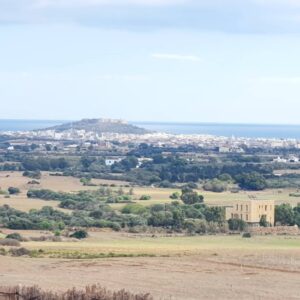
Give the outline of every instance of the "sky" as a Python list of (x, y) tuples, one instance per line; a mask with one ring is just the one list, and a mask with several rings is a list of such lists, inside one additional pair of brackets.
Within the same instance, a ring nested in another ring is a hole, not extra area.
[(52, 119), (61, 120), (104, 117), (125, 119), (131, 121), (205, 122), (300, 124), (300, 0), (105, 0), (0, 0), (0, 119)]

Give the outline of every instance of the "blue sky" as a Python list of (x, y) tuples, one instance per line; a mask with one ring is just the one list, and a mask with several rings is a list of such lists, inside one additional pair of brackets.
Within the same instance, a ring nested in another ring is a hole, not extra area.
[(130, 120), (197, 122), (290, 123), (299, 123), (300, 99), (300, 0), (246, 0), (242, 1), (226, 0), (83, 0), (0, 0), (0, 118), (53, 119), (76, 119), (90, 117), (103, 117), (122, 118)]

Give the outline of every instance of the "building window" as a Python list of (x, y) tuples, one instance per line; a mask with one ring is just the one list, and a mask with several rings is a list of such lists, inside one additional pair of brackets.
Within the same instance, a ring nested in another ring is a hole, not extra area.
[(267, 205), (265, 205), (265, 211), (267, 211)]
[(236, 206), (236, 210), (238, 210), (238, 203)]
[(243, 209), (243, 205), (241, 205), (241, 212)]
[(243, 220), (243, 215), (241, 213), (240, 217), (241, 215), (240, 219)]
[(246, 211), (248, 211), (248, 205), (246, 205)]
[(248, 214), (246, 214), (246, 221), (248, 221)]

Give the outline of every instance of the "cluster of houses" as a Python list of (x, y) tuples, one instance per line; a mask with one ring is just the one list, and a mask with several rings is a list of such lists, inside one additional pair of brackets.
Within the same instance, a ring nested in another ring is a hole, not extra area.
[(300, 161), (299, 157), (298, 157), (294, 155), (291, 155), (286, 158), (281, 157), (279, 156), (273, 160), (273, 162), (278, 163), (298, 163)]

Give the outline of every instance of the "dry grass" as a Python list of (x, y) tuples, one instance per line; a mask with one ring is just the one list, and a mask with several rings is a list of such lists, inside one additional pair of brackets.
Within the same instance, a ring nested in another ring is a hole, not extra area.
[(185, 236), (157, 237), (127, 235), (123, 233), (109, 232), (90, 232), (90, 237), (85, 240), (74, 242), (63, 242), (39, 241), (35, 242), (31, 241), (22, 243), (22, 246), (30, 250), (37, 251), (42, 249), (45, 256), (62, 257), (82, 256), (87, 258), (98, 257), (104, 257), (116, 255), (124, 256), (128, 255), (135, 256), (173, 256), (196, 255), (205, 251), (234, 250), (249, 250), (253, 251), (268, 250), (278, 250), (293, 251), (300, 248), (300, 237), (270, 236), (257, 236), (250, 239), (245, 239), (240, 236), (195, 236), (189, 237)]
[(39, 286), (27, 287), (18, 286), (12, 287), (0, 287), (0, 299), (7, 300), (19, 299), (28, 300), (34, 300), (32, 299), (41, 300), (100, 300), (151, 300), (153, 299), (151, 295), (147, 293), (143, 294), (134, 294), (130, 292), (124, 290), (116, 291), (111, 291), (104, 288), (98, 285), (94, 285), (90, 286), (87, 286), (84, 290), (75, 288), (67, 290), (66, 292), (59, 292), (45, 291), (38, 287)]
[[(58, 208), (57, 207), (59, 202), (55, 201), (47, 201), (36, 199), (29, 199), (25, 196), (29, 188), (49, 189), (54, 191), (73, 192), (83, 190), (94, 190), (99, 188), (99, 186), (83, 186), (78, 178), (57, 176), (50, 176), (48, 172), (43, 172), (40, 182), (42, 184), (32, 186), (27, 184), (30, 178), (23, 177), (21, 172), (0, 172), (0, 187), (4, 190), (10, 186), (14, 186), (20, 188), (21, 192), (19, 195), (15, 195), (5, 199), (4, 195), (0, 195), (0, 205), (7, 204), (17, 209), (24, 211), (28, 211), (33, 208), (39, 209), (46, 205)], [(295, 189), (285, 189), (279, 190), (275, 189), (256, 192), (241, 192), (236, 194), (228, 192), (220, 193), (216, 193), (199, 190), (199, 193), (204, 194), (205, 202), (209, 205), (232, 205), (236, 201), (245, 199), (249, 199), (249, 195), (258, 199), (274, 199), (276, 204), (289, 203), (296, 206), (300, 202), (299, 198), (289, 196), (289, 194), (295, 192)], [(142, 205), (148, 206), (160, 203), (169, 203), (172, 201), (169, 197), (172, 193), (180, 190), (164, 188), (142, 187), (134, 187), (134, 201)], [(96, 179), (92, 181), (97, 184), (116, 184), (116, 190), (118, 186), (127, 184), (127, 182)], [(151, 195), (151, 200), (144, 201), (138, 200), (143, 195)], [(126, 204), (111, 204), (116, 209), (120, 209)], [(125, 192), (129, 192), (129, 188), (122, 188)]]

